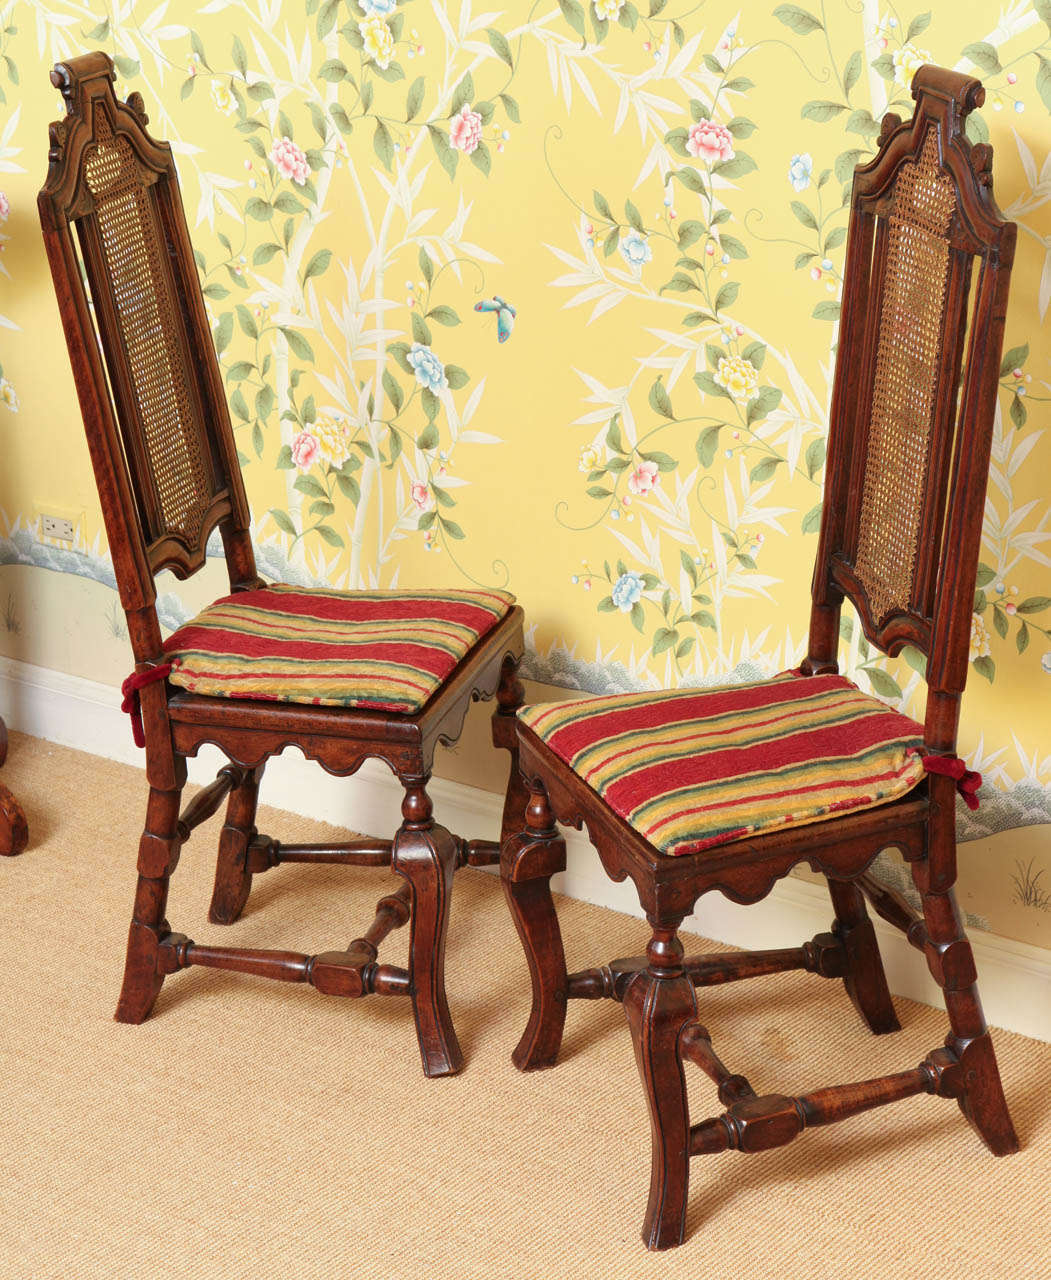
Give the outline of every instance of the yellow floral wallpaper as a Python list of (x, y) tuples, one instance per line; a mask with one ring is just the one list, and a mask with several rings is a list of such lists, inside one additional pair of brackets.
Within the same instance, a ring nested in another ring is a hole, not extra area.
[[(811, 0), (798, 4), (676, 0), (227, 0), (12, 0), (0, 5), (0, 415), (5, 463), (0, 481), (0, 643), (13, 656), (116, 682), (128, 659), (33, 200), (46, 168), (46, 123), (60, 111), (46, 72), (53, 60), (96, 46), (115, 57), (121, 93), (141, 91), (155, 132), (174, 144), (266, 573), (345, 586), (476, 582), (515, 590), (531, 621), (529, 674), (550, 685), (596, 691), (740, 678), (791, 666), (802, 653), (819, 507), (851, 169), (871, 153), (883, 112), (910, 113), (910, 74), (928, 60), (980, 75), (989, 95), (973, 136), (993, 141), (997, 198), (1020, 228), (972, 643), (962, 746), (987, 783), (978, 815), (961, 814), (966, 837), (1051, 821), (1051, 595), (1047, 425), (1051, 273), (1051, 0)], [(992, 928), (1035, 939), (1051, 918), (1051, 841), (967, 873), (994, 879), (1024, 925), (991, 919)], [(911, 659), (885, 660), (845, 623), (843, 663), (865, 688), (915, 710), (921, 675)], [(40, 538), (42, 512), (75, 518), (74, 544)], [(164, 585), (163, 620), (175, 627), (197, 601)]]

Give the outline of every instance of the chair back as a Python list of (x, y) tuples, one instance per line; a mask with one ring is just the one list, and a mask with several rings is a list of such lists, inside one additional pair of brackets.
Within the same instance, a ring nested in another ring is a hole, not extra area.
[[(50, 127), (49, 171), (38, 205), (122, 600), (128, 613), (153, 612), (155, 574), (164, 567), (185, 579), (203, 565), (210, 532), (221, 526), (234, 588), (255, 577), (248, 531), (249, 515), (226, 403), (189, 238), (171, 148), (149, 136), (141, 98), (134, 93), (124, 105), (115, 97), (113, 64), (107, 54), (95, 52), (56, 65), (50, 77), (64, 97), (68, 116)], [(147, 660), (159, 637), (154, 625), (131, 630), (137, 660)]]
[(927, 65), (913, 78), (914, 117), (904, 125), (894, 114), (884, 118), (876, 157), (854, 171), (841, 322), (830, 422), (825, 500), (815, 572), (808, 670), (834, 667), (842, 600), (852, 601), (868, 640), (890, 655), (911, 644), (928, 656), (928, 746), (947, 751), (954, 745), (959, 697), (966, 680), (971, 619), (1009, 282), (1017, 228), (1000, 215), (991, 190), (991, 147), (966, 140), (964, 119), (985, 97), (979, 80)]

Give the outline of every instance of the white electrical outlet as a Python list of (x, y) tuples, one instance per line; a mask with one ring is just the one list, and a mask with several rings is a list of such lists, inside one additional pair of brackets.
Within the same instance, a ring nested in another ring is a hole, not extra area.
[(72, 520), (56, 516), (42, 514), (40, 528), (43, 537), (72, 542), (75, 535), (74, 524)]

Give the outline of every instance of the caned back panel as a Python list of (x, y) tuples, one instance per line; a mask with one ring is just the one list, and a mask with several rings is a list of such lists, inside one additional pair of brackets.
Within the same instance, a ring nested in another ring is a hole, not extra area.
[(949, 308), (949, 281), (954, 259), (948, 239), (957, 204), (953, 179), (939, 168), (937, 128), (930, 126), (918, 158), (904, 162), (897, 178), (885, 224), (877, 231), (878, 309), (871, 314), (875, 328), (867, 446), (856, 455), (861, 475), (861, 501), (854, 531), (854, 572), (867, 597), (873, 620), (878, 623), (897, 613), (929, 614), (931, 601), (917, 590), (931, 575), (921, 573), (922, 563), (935, 549), (930, 538), (941, 530), (924, 529), (924, 512), (930, 510), (929, 490), (943, 490), (945, 475), (937, 470), (949, 452), (935, 448), (939, 435), (951, 431), (954, 396), (938, 394), (947, 377), (952, 377), (964, 318), (963, 295), (958, 293)]
[[(84, 153), (84, 177), (92, 198), (105, 271), (100, 279), (89, 254), (85, 261), (100, 329), (112, 322), (117, 332), (102, 332), (128, 455), (148, 544), (172, 535), (191, 549), (197, 545), (206, 516), (221, 485), (219, 467), (204, 423), (204, 410), (190, 362), (190, 342), (171, 267), (172, 246), (167, 243), (156, 203), (155, 181), (167, 181), (145, 173), (126, 137), (114, 135), (104, 114), (96, 109), (95, 142)], [(113, 361), (121, 362), (124, 376), (114, 376)], [(120, 403), (129, 390), (132, 403)], [(104, 295), (111, 306), (99, 306)]]

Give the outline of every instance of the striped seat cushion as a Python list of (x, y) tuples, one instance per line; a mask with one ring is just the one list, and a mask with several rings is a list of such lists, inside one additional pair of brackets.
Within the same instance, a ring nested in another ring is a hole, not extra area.
[(913, 789), (924, 775), (922, 725), (893, 711), (839, 675), (804, 677), (792, 673), (765, 682), (717, 689), (619, 695), (526, 707), (518, 714), (525, 725), (657, 850), (670, 856), (693, 853), (755, 833), (816, 822), (846, 811), (879, 806)]
[(170, 637), (164, 647), (171, 666), (169, 681), (190, 691), (213, 696), (374, 708), (406, 713), (419, 710), (472, 647), (508, 613), (515, 601), (508, 592), (483, 590), (343, 592), (275, 584), (263, 589), (238, 593), (216, 601)]

